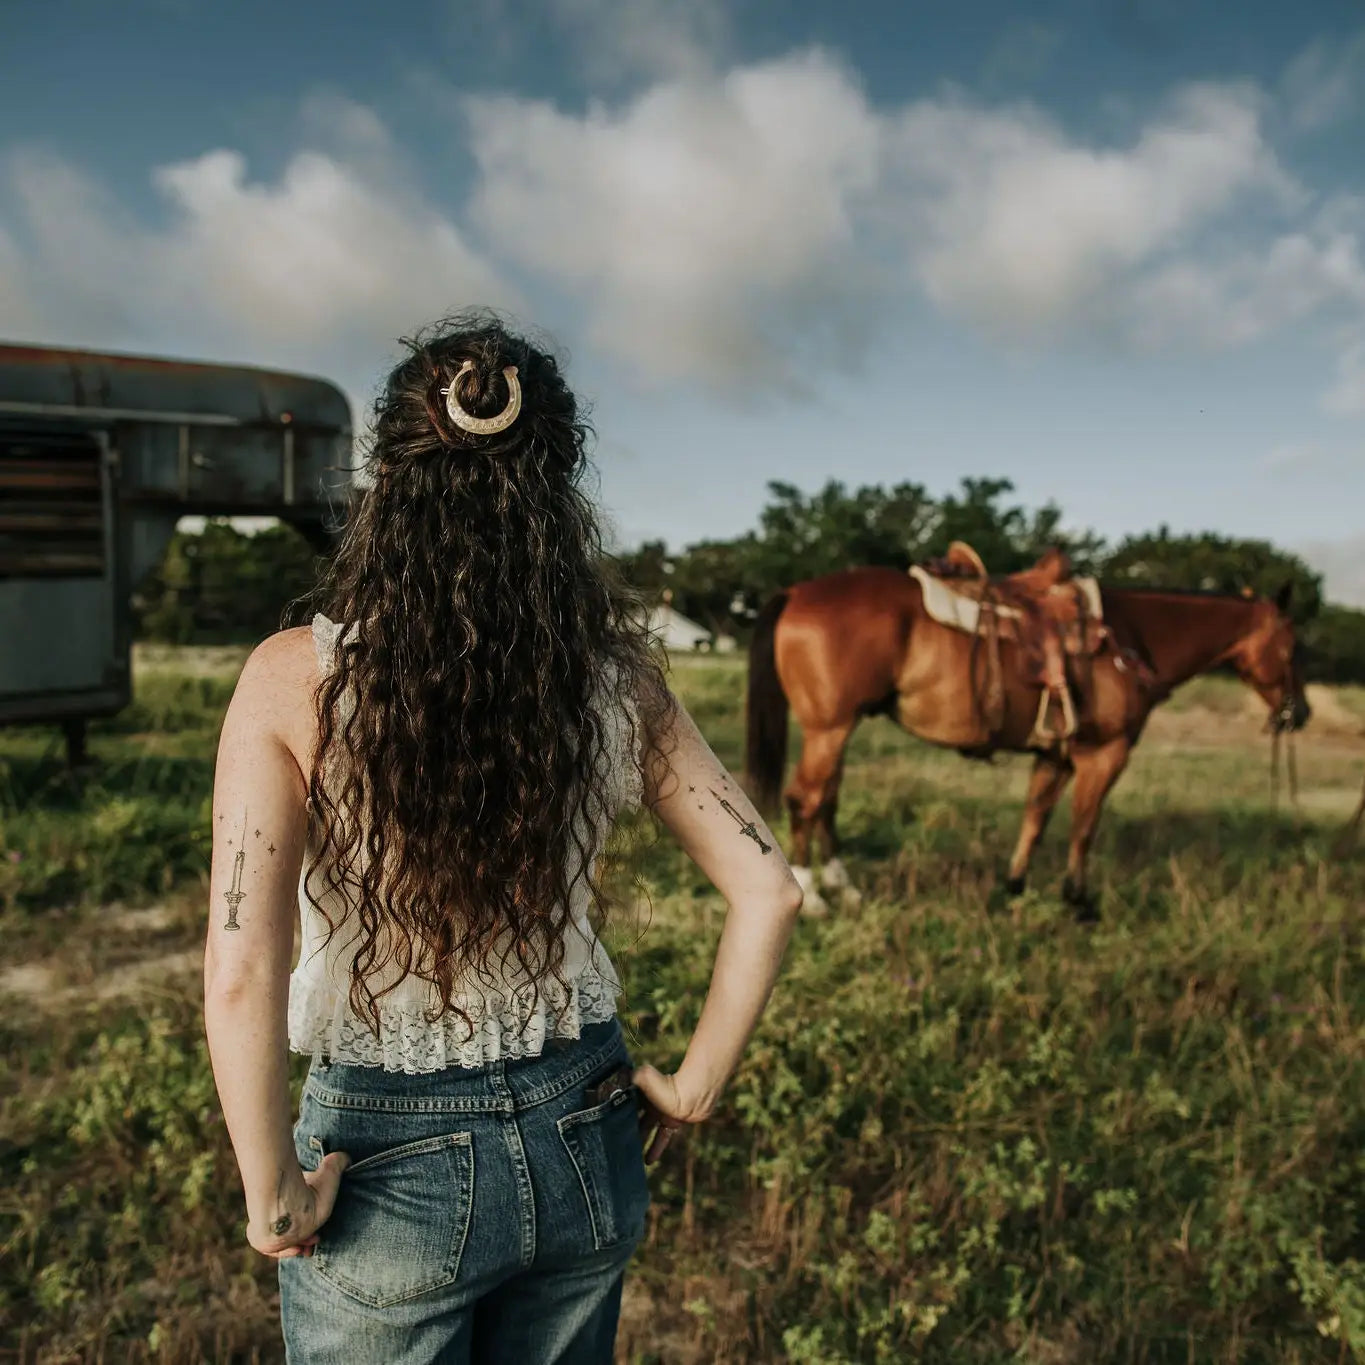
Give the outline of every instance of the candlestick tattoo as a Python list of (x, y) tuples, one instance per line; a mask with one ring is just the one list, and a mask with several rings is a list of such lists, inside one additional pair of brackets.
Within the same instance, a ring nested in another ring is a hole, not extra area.
[(771, 853), (771, 846), (762, 839), (754, 822), (746, 820), (736, 808), (712, 789), (711, 793), (718, 801), (720, 805), (739, 825), (742, 833), (754, 841), (764, 855)]
[(246, 815), (244, 811), (243, 826), (243, 844), (238, 849), (234, 857), (232, 883), (229, 889), (223, 893), (228, 907), (228, 918), (223, 927), (227, 930), (239, 930), (240, 926), (237, 920), (237, 908), (245, 896), (241, 889), (241, 881), (245, 856)]

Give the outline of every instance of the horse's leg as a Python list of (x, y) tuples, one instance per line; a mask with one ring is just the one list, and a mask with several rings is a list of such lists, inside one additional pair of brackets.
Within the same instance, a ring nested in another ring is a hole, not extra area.
[(1076, 777), (1073, 799), (1071, 836), (1067, 872), (1063, 893), (1064, 900), (1076, 909), (1078, 919), (1087, 922), (1099, 919), (1095, 899), (1088, 893), (1086, 875), (1087, 858), (1104, 798), (1126, 766), (1131, 750), (1131, 743), (1125, 735), (1095, 747), (1076, 751), (1073, 759)]
[(1070, 761), (1047, 754), (1038, 754), (1030, 779), (1019, 835), (1010, 864), (1006, 888), (1010, 895), (1019, 895), (1023, 890), (1033, 849), (1044, 832), (1053, 811), (1073, 771)]
[[(796, 787), (795, 775), (784, 794), (784, 802), (787, 808), (791, 843), (791, 864), (793, 869), (809, 867), (810, 829), (808, 820), (804, 816), (805, 803)], [(803, 743), (802, 762), (804, 759), (804, 747)]]
[(852, 721), (831, 727), (805, 730), (803, 737), (801, 756), (785, 795), (793, 836), (792, 871), (806, 894), (807, 913), (823, 913), (827, 908), (816, 889), (809, 862), (811, 835), (814, 828), (824, 857), (831, 857), (835, 851), (834, 815), (842, 771), (843, 752), (853, 728)]
[(838, 752), (833, 772), (826, 780), (822, 800), (815, 817), (815, 833), (822, 861), (820, 882), (823, 890), (842, 893), (850, 891), (850, 877), (839, 856), (839, 842), (836, 830), (838, 799), (843, 777), (843, 762), (847, 744), (855, 724), (851, 722), (840, 728), (843, 737), (838, 741)]

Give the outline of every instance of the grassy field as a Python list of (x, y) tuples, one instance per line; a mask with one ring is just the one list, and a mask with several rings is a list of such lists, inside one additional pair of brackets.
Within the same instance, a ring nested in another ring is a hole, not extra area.
[[(1255, 709), (1233, 684), (1205, 679), (1161, 711), (1109, 805), (1093, 864), (1104, 922), (1084, 931), (1058, 905), (1065, 819), (1041, 848), (1030, 893), (1007, 905), (991, 895), (1014, 834), (1026, 768), (1018, 759), (983, 766), (927, 749), (877, 721), (855, 736), (841, 815), (860, 904), (800, 924), (775, 1001), (720, 1112), (656, 1167), (650, 1230), (626, 1293), (619, 1360), (662, 1365), (709, 1362), (1333, 1362), (1365, 1358), (1365, 975), (1362, 971), (1365, 847), (1334, 854), (1333, 840), (1365, 776), (1365, 708), (1358, 693), (1315, 694), (1317, 720), (1299, 746), (1300, 805), (1271, 808), (1268, 751)], [(245, 1245), (240, 1198), (203, 1048), (197, 986), (215, 731), (243, 651), (141, 653), (135, 705), (91, 736), (99, 770), (79, 787), (63, 774), (50, 734), (0, 731), (0, 1032), (0, 1356), (18, 1361), (280, 1361), (272, 1268)], [(698, 872), (663, 839), (639, 851), (649, 908), (618, 920), (612, 940), (629, 991), (623, 1010), (639, 1057), (674, 1063), (699, 1008), (723, 908)], [(720, 659), (679, 661), (675, 682), (723, 759), (739, 763), (743, 664)]]

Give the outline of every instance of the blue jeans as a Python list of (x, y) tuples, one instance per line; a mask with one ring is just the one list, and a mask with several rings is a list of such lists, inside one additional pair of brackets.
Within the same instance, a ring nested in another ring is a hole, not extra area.
[(538, 1057), (419, 1075), (315, 1061), (305, 1084), (295, 1142), (301, 1165), (313, 1169), (328, 1151), (345, 1150), (353, 1160), (313, 1255), (278, 1262), (283, 1333), (289, 1365), (467, 1365), (611, 1365), (624, 1270), (643, 1232), (649, 1200), (633, 1085), (595, 1104), (587, 1091), (630, 1060), (616, 1019), (584, 1027), (580, 1040), (553, 1043)]

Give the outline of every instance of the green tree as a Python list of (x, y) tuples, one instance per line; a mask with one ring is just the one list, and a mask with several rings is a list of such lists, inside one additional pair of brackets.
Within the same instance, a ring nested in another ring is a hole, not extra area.
[(1229, 538), (1212, 532), (1173, 536), (1165, 525), (1153, 533), (1124, 538), (1104, 564), (1104, 578), (1113, 584), (1235, 592), (1248, 588), (1272, 598), (1288, 583), (1292, 588), (1291, 611), (1297, 623), (1313, 619), (1322, 605), (1322, 580), (1302, 559), (1263, 540)]
[(850, 494), (840, 481), (830, 481), (819, 491), (808, 496), (792, 485), (776, 481), (769, 484), (770, 500), (760, 513), (760, 528), (753, 548), (761, 577), (773, 587), (859, 565), (906, 567), (920, 554), (937, 516), (934, 502), (921, 485), (905, 481), (887, 490), (879, 486), (862, 486)]
[(1305, 624), (1300, 634), (1304, 649), (1304, 671), (1307, 680), (1328, 683), (1365, 683), (1365, 611), (1325, 603), (1315, 618)]
[(657, 601), (668, 586), (673, 567), (664, 540), (643, 542), (637, 549), (624, 552), (615, 556), (617, 567), (625, 579), (650, 601)]
[(132, 601), (136, 635), (140, 638), (178, 644), (190, 643), (194, 634), (194, 599), (195, 591), (192, 557), (187, 551), (188, 538), (177, 532), (173, 535), (159, 566), (150, 572), (134, 592)]
[(1035, 511), (1003, 502), (1014, 486), (1006, 479), (966, 479), (958, 492), (937, 501), (918, 483), (864, 486), (851, 490), (835, 479), (809, 495), (790, 483), (772, 482), (757, 530), (731, 540), (699, 542), (671, 556), (662, 542), (650, 542), (620, 559), (622, 571), (645, 595), (657, 598), (668, 590), (677, 609), (716, 630), (742, 629), (744, 621), (774, 592), (793, 583), (851, 567), (870, 565), (906, 569), (913, 563), (944, 553), (955, 538), (970, 541), (994, 572), (1008, 572), (1032, 562), (1051, 545), (1066, 547), (1081, 570), (1092, 566), (1104, 543), (1091, 533), (1069, 534), (1061, 530), (1062, 511), (1051, 503)]
[(1104, 541), (1092, 532), (1069, 533), (1061, 530), (1062, 510), (1051, 502), (1032, 512), (1018, 505), (1001, 506), (1001, 499), (1015, 491), (1012, 481), (1002, 478), (963, 478), (960, 493), (946, 495), (938, 504), (936, 521), (920, 557), (936, 557), (945, 553), (952, 542), (959, 539), (972, 545), (992, 573), (1010, 573), (1029, 566), (1048, 549), (1055, 546), (1066, 550), (1078, 571), (1091, 571), (1103, 555)]
[(755, 553), (755, 537), (748, 535), (732, 541), (708, 541), (693, 545), (674, 561), (670, 581), (672, 604), (676, 609), (716, 632), (732, 633), (741, 626), (752, 606), (766, 598), (775, 588), (763, 574), (760, 561)]
[(210, 519), (200, 533), (176, 531), (161, 564), (139, 588), (133, 603), (139, 637), (179, 643), (245, 642), (258, 640), (280, 628), (284, 607), (314, 587), (318, 561), (309, 544), (294, 529), (281, 524), (248, 536), (238, 531), (225, 519)]

